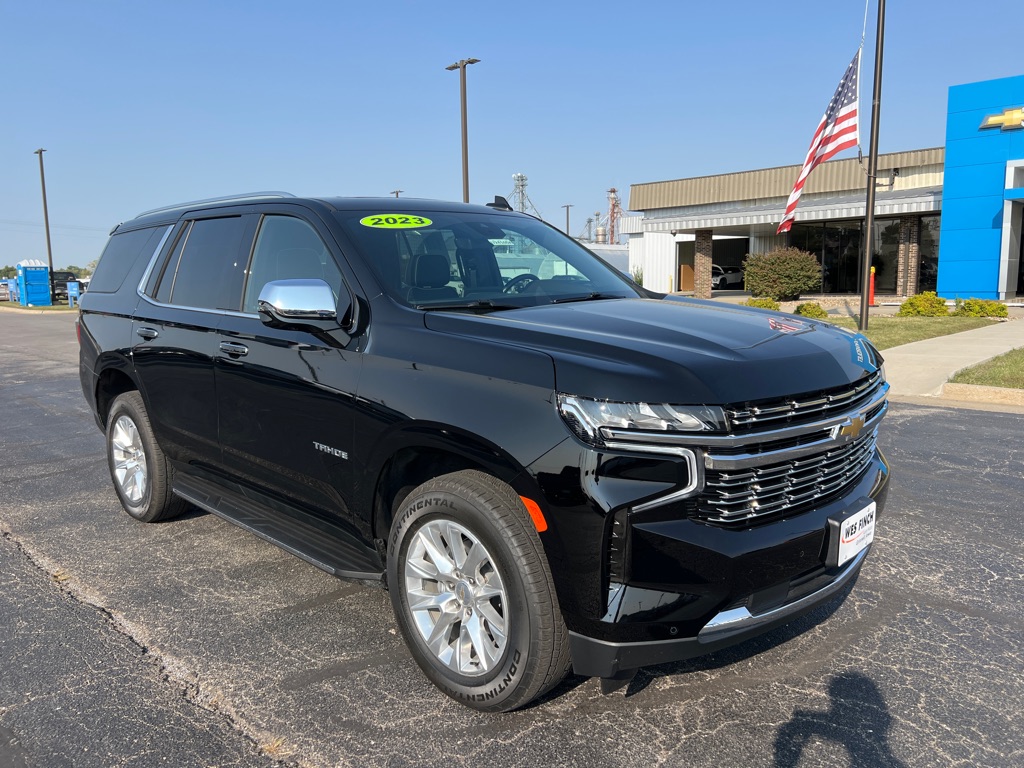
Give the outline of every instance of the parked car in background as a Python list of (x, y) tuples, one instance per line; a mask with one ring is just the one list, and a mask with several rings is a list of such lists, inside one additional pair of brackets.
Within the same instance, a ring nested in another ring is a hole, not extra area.
[(79, 278), (72, 272), (68, 271), (53, 271), (51, 274), (51, 299), (55, 301), (62, 298), (67, 300), (68, 294), (68, 290), (67, 286), (68, 282), (80, 282)]
[(712, 284), (714, 288), (719, 290), (728, 289), (742, 289), (744, 280), (742, 268), (731, 266), (722, 267), (717, 265), (712, 265)]

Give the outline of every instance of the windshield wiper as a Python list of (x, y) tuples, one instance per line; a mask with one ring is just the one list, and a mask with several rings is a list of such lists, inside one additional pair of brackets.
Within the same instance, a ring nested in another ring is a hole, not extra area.
[(585, 295), (554, 299), (550, 302), (554, 304), (563, 303), (597, 300), (617, 299), (627, 298), (623, 296), (599, 292), (593, 292)]
[(416, 309), (427, 311), (446, 310), (471, 310), (480, 311), (501, 310), (520, 309), (523, 305), (497, 303), (490, 300), (476, 300), (468, 302), (441, 304), (420, 304), (414, 305)]

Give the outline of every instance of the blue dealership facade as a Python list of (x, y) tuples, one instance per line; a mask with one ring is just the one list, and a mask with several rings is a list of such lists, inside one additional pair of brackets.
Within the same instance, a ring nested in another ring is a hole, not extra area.
[(1024, 296), (1024, 271), (1021, 234), (1024, 211), (1024, 75), (951, 87), (949, 94), (946, 134), (937, 291), (946, 298), (967, 297), (1002, 299)]

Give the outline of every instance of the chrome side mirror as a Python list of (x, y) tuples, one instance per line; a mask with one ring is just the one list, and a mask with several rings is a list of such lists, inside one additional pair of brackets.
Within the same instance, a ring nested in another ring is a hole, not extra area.
[(310, 328), (320, 330), (338, 327), (338, 318), (348, 312), (350, 300), (346, 292), (336, 303), (332, 288), (322, 279), (290, 279), (269, 282), (261, 290), (257, 303), (258, 313), (265, 324), (276, 326)]

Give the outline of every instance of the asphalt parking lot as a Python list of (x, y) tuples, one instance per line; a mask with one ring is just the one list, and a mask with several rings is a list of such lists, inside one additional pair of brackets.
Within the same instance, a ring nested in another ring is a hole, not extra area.
[(881, 441), (894, 469), (894, 485), (871, 554), (851, 595), (766, 636), (702, 659), (644, 670), (624, 693), (602, 696), (598, 681), (571, 677), (538, 705), (509, 715), (486, 715), (469, 711), (438, 693), (422, 676), (398, 637), (385, 592), (337, 580), (215, 517), (198, 512), (156, 526), (136, 523), (121, 511), (107, 476), (102, 440), (79, 390), (73, 315), (0, 311), (0, 670), (0, 768), (36, 766), (338, 766), (722, 766), (1018, 766), (1024, 764), (1024, 620), (1023, 415), (894, 404)]

